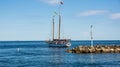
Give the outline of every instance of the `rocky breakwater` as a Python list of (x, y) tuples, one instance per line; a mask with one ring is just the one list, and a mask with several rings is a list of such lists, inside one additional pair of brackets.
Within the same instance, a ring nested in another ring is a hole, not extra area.
[(92, 46), (94, 47), (88, 46), (79, 46), (74, 48), (70, 50), (69, 49), (65, 51), (67, 52), (72, 53), (78, 53), (76, 54), (85, 53), (120, 53), (120, 46), (115, 46), (117, 45), (113, 46), (102, 46), (98, 45), (96, 46)]

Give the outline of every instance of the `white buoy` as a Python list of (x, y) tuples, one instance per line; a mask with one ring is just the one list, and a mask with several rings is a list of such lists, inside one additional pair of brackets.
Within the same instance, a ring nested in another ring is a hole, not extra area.
[(17, 48), (18, 53), (20, 50), (20, 48)]

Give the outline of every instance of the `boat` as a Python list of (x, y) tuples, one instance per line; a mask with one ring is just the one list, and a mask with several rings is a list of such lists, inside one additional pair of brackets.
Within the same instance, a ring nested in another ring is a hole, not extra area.
[(55, 39), (53, 40), (49, 41), (51, 40), (46, 41), (49, 45), (51, 47), (70, 47), (71, 46), (70, 39)]
[[(61, 18), (60, 7), (59, 9), (59, 19), (58, 32), (58, 36), (56, 37), (59, 37), (55, 39), (54, 36), (54, 23), (55, 25), (54, 21), (55, 15), (53, 16), (52, 21), (53, 21), (52, 24), (52, 40), (48, 40), (45, 42), (49, 44), (49, 46), (54, 47), (70, 47), (71, 45), (70, 41), (72, 40), (70, 39), (62, 39), (60, 35), (61, 30), (60, 32), (61, 28)], [(64, 4), (62, 2), (59, 3)]]

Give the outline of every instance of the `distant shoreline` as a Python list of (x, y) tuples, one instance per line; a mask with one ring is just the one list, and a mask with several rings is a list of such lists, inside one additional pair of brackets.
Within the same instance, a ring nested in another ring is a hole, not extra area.
[[(45, 40), (0, 40), (1, 41), (29, 41), (27, 42), (32, 41), (47, 41)], [(96, 41), (120, 41), (120, 40), (116, 40), (112, 39), (114, 40), (93, 40)], [(89, 40), (70, 40), (73, 41), (91, 41)]]

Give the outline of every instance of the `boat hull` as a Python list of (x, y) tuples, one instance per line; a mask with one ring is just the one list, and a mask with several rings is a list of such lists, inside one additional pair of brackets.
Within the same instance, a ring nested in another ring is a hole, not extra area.
[(54, 47), (67, 47), (71, 46), (70, 41), (70, 39), (59, 39), (61, 40), (57, 39), (52, 40), (54, 41), (47, 41), (45, 42), (49, 44), (49, 46)]
[(49, 44), (49, 47), (69, 47), (64, 44)]

